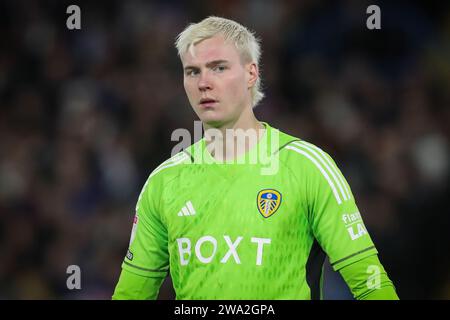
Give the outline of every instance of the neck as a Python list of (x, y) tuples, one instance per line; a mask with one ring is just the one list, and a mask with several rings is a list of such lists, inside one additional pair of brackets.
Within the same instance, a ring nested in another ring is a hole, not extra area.
[(212, 126), (205, 123), (203, 124), (205, 133), (205, 137), (207, 145), (207, 149), (216, 160), (221, 161), (227, 161), (232, 160), (247, 152), (256, 145), (262, 136), (265, 130), (264, 125), (255, 118), (253, 111), (250, 107), (247, 112), (242, 114), (241, 117), (233, 121), (217, 126)]

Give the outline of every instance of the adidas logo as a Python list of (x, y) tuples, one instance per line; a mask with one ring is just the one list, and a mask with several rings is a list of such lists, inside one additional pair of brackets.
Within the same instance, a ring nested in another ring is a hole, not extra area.
[(184, 205), (181, 210), (178, 214), (178, 216), (189, 216), (197, 214), (193, 206), (191, 201), (189, 201)]

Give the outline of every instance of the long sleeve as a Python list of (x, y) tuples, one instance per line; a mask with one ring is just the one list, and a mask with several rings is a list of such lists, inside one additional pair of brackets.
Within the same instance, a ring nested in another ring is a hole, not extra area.
[(399, 298), (392, 282), (389, 278), (384, 268), (380, 262), (377, 255), (372, 255), (346, 266), (339, 270), (340, 273), (349, 287), (356, 300), (398, 300)]
[(167, 275), (169, 268), (169, 257), (167, 239), (167, 230), (160, 213), (159, 203), (161, 188), (158, 184), (157, 177), (150, 176), (144, 186), (138, 199), (128, 252), (127, 253), (122, 264), (122, 271), (113, 295), (113, 299), (156, 299), (161, 285)]
[(304, 181), (306, 185), (307, 195), (307, 201), (309, 208), (309, 219), (312, 230), (320, 246), (330, 258), (330, 263), (334, 270), (340, 272), (357, 299), (398, 299), (395, 289), (386, 272), (378, 259), (378, 251), (369, 234), (350, 187), (342, 173), (332, 158), (321, 149), (307, 142), (300, 142), (294, 145), (298, 152), (303, 154), (310, 159), (309, 168), (303, 172)]
[(140, 275), (136, 274), (125, 269), (123, 269), (120, 276), (119, 280), (116, 286), (115, 291), (112, 297), (113, 300), (144, 300), (157, 299), (160, 288), (163, 281), (165, 277), (147, 277)]

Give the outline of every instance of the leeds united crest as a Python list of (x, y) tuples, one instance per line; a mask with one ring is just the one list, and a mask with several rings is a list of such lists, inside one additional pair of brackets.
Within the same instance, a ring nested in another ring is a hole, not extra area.
[(259, 211), (263, 217), (267, 218), (274, 214), (280, 206), (282, 198), (281, 193), (273, 189), (264, 189), (259, 192), (257, 198), (257, 206)]

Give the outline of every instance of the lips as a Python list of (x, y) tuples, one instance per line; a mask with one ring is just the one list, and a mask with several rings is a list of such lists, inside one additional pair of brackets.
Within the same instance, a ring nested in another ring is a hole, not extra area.
[(217, 100), (210, 98), (202, 98), (200, 101), (200, 106), (207, 107), (205, 108), (212, 107), (216, 102), (217, 104)]
[(209, 98), (203, 98), (200, 100), (200, 104), (205, 104), (217, 102), (215, 99)]

